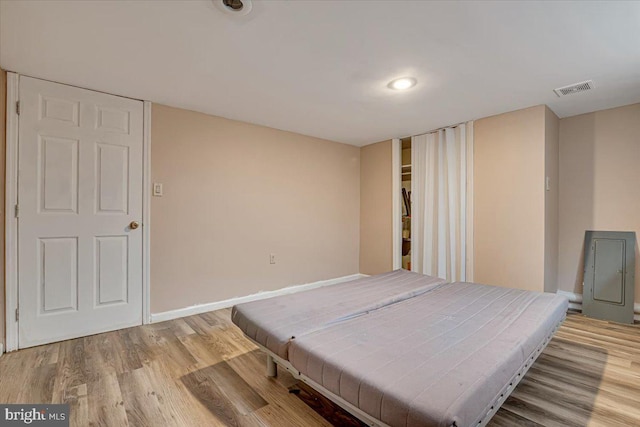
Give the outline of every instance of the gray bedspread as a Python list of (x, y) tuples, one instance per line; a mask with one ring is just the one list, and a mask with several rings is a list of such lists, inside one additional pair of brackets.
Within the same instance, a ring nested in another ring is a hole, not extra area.
[(525, 367), (531, 364), (565, 316), (567, 305), (566, 298), (555, 295), (468, 283), (449, 283), (417, 296), (297, 337), (290, 343), (289, 361), (300, 372), (375, 418), (392, 426), (472, 426), (482, 420), (498, 399), (517, 378)]
[(236, 305), (232, 311), (232, 320), (248, 337), (269, 349), (284, 359), (288, 359), (288, 349), (291, 339), (319, 329), (333, 323), (413, 297), (432, 290), (444, 283), (442, 279), (402, 270), (395, 271), (302, 292)]

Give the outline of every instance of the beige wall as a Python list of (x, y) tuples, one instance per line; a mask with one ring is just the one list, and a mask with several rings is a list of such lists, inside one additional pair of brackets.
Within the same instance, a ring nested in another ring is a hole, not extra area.
[[(154, 104), (152, 108), (151, 153), (153, 182), (164, 183), (164, 196), (151, 198), (151, 312), (155, 313), (300, 284), (359, 273), (360, 152), (356, 147), (170, 107)], [(269, 264), (269, 253), (276, 253), (276, 265)]]
[[(560, 290), (582, 293), (583, 244), (585, 230), (632, 231), (640, 238), (640, 141), (640, 103), (567, 118), (560, 120), (560, 220), (558, 285)], [(636, 245), (636, 267), (635, 276), (636, 284), (635, 301), (640, 302), (640, 252)]]
[[(152, 115), (152, 181), (164, 183), (165, 196), (152, 198), (151, 307), (153, 313), (357, 273), (373, 274), (392, 270), (391, 140), (359, 148), (314, 138), (155, 104)], [(584, 231), (591, 229), (634, 231), (640, 234), (640, 199), (638, 195), (640, 147), (640, 103), (559, 120), (546, 106), (537, 106), (474, 121), (474, 216), (475, 220), (474, 281), (533, 290), (563, 290), (582, 293), (582, 258)], [(0, 175), (4, 180), (6, 73), (0, 69)], [(636, 247), (636, 301), (640, 301), (640, 250)], [(0, 292), (0, 330), (4, 331), (4, 292)], [(544, 191), (544, 176), (550, 177), (550, 191)], [(276, 253), (276, 265), (269, 265), (269, 253)], [(4, 263), (0, 265), (0, 282), (4, 276)], [(5, 199), (2, 184), (0, 198)]]
[[(1, 180), (0, 189), (0, 218), (4, 218), (5, 171), (6, 129), (6, 103), (7, 77), (6, 72), (0, 69), (0, 182)], [(4, 260), (4, 243), (0, 246), (0, 338), (0, 342), (5, 343), (5, 294), (4, 271), (5, 267)], [(4, 242), (4, 225), (0, 229), (0, 241)]]
[(545, 246), (545, 202), (544, 187), (545, 165), (545, 106), (537, 106), (474, 121), (474, 282), (532, 290), (542, 290), (544, 282)]
[(360, 184), (361, 190), (360, 201), (360, 272), (364, 274), (376, 274), (392, 270), (393, 265), (392, 228), (392, 142), (389, 140), (361, 147), (360, 152), (361, 163), (360, 172)]
[(545, 175), (549, 180), (549, 189), (545, 191), (545, 247), (544, 292), (557, 292), (558, 252), (559, 214), (559, 120), (555, 113), (545, 106)]

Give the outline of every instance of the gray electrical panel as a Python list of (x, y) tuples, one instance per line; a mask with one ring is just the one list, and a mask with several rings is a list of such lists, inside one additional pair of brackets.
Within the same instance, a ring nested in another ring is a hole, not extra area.
[(634, 309), (633, 311), (634, 301), (635, 247), (636, 237), (634, 232), (587, 231), (585, 235), (583, 309), (583, 314), (595, 318), (625, 323), (633, 323)]

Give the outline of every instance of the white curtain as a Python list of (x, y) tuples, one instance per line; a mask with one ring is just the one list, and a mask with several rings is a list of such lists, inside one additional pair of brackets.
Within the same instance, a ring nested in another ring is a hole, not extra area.
[(472, 253), (471, 238), (471, 179), (473, 132), (473, 122), (439, 130), (428, 134), (412, 137), (412, 165), (411, 260), (411, 270), (453, 281), (462, 281), (471, 280), (470, 274), (469, 257)]

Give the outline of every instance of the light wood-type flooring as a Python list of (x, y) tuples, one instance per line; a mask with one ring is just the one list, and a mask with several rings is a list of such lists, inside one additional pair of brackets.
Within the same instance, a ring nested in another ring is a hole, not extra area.
[[(52, 344), (5, 354), (0, 359), (0, 403), (70, 403), (72, 426), (300, 426), (359, 425), (356, 421), (301, 384), (281, 369), (277, 378), (265, 377), (265, 356), (229, 321), (230, 309)], [(491, 422), (490, 426), (640, 426), (640, 326), (628, 326), (589, 319), (577, 314), (570, 314), (551, 342)]]

